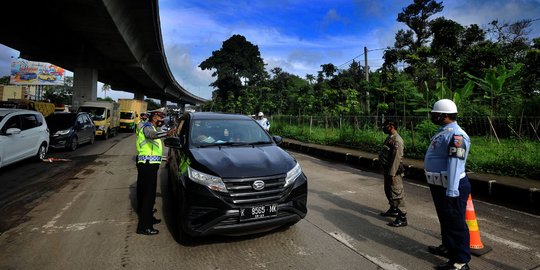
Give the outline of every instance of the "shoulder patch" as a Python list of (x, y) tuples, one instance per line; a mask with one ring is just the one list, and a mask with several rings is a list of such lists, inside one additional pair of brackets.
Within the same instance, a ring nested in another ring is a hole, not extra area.
[(454, 144), (457, 147), (461, 147), (463, 144), (463, 136), (459, 135), (455, 135), (453, 136)]
[(465, 159), (466, 150), (464, 142), (464, 139), (462, 135), (453, 135), (448, 146), (448, 151), (449, 149), (448, 156), (453, 157), (461, 159)]

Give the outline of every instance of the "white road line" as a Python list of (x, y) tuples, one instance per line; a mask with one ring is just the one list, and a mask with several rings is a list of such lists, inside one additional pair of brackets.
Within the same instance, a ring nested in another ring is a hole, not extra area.
[(100, 224), (111, 224), (117, 226), (123, 226), (130, 223), (136, 223), (133, 221), (125, 221), (105, 220), (98, 220), (100, 221), (95, 221), (76, 223), (61, 225), (49, 227), (45, 230), (40, 231), (40, 227), (35, 227), (30, 230), (32, 232), (39, 231), (44, 234), (50, 234), (62, 231), (63, 232), (69, 232), (85, 230), (93, 225)]
[(371, 256), (356, 249), (351, 243), (354, 239), (346, 234), (338, 232), (330, 232), (329, 235), (355, 252), (373, 263), (383, 269), (388, 270), (407, 270), (403, 266), (393, 263), (385, 257), (379, 258)]
[(53, 228), (58, 220), (64, 213), (64, 212), (68, 210), (72, 205), (81, 195), (85, 193), (85, 191), (82, 191), (75, 195), (73, 199), (64, 206), (64, 208), (48, 222), (42, 227), (45, 229), (49, 229)]
[(525, 251), (529, 251), (532, 249), (528, 247), (518, 243), (499, 237), (495, 235), (483, 232), (482, 235), (483, 236), (484, 236), (492, 241), (500, 243), (514, 249), (517, 249)]

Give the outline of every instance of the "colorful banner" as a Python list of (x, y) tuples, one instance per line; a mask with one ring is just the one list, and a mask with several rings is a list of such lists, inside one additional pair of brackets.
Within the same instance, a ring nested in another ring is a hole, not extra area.
[(28, 61), (23, 59), (17, 59), (12, 61), (11, 65), (11, 69), (10, 84), (21, 85), (64, 85), (64, 80), (65, 70), (62, 68), (49, 63)]

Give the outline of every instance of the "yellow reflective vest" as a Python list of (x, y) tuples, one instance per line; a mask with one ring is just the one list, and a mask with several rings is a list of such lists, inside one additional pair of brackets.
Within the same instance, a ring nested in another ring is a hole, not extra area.
[[(144, 125), (136, 131), (137, 135), (136, 145), (138, 153), (138, 158), (137, 163), (146, 163), (147, 161), (151, 164), (160, 164), (162, 157), (162, 144), (161, 139), (157, 138), (158, 139), (147, 139), (144, 134), (144, 129), (149, 123)], [(156, 130), (154, 126), (150, 124), (153, 129)]]

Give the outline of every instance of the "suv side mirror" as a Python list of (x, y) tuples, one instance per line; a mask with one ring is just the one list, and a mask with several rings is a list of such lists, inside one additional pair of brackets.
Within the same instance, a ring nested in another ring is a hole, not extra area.
[(283, 142), (283, 138), (280, 136), (274, 136), (272, 137), (276, 144), (279, 145)]
[(177, 137), (168, 137), (170, 138), (166, 138), (164, 141), (165, 146), (170, 147), (168, 148), (178, 149), (182, 149), (182, 145), (181, 140)]

